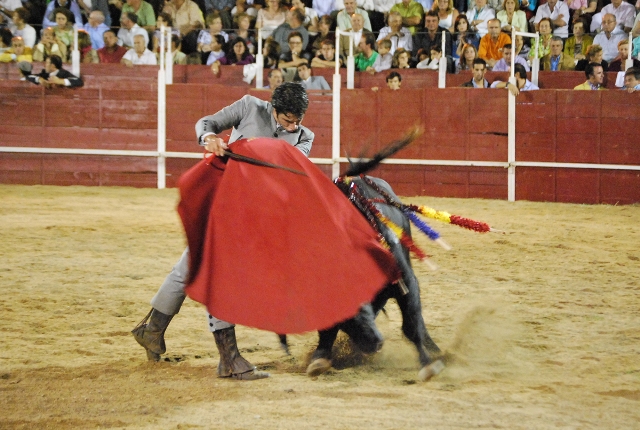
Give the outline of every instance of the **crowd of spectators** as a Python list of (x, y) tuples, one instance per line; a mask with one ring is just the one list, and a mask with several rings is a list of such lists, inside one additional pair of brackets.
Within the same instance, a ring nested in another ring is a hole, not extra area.
[[(70, 64), (74, 45), (74, 26), (78, 31), (78, 47), (82, 63), (121, 63), (126, 65), (157, 64), (160, 46), (160, 27), (172, 27), (171, 46), (176, 64), (206, 64), (217, 74), (222, 66), (255, 64), (259, 33), (262, 37), (264, 68), (278, 71), (273, 79), (297, 80), (310, 89), (329, 89), (326, 79), (312, 75), (315, 68), (345, 66), (347, 56), (353, 53), (357, 71), (373, 73), (410, 68), (436, 72), (444, 61), (449, 74), (469, 70), (474, 77), (466, 86), (487, 87), (484, 77), (486, 70), (509, 71), (513, 56), (519, 71), (529, 72), (533, 58), (540, 58), (541, 69), (549, 71), (574, 70), (588, 72), (587, 79), (600, 71), (624, 71), (627, 58), (633, 58), (634, 69), (640, 66), (640, 0), (171, 0), (0, 0), (0, 62), (43, 62), (54, 56)], [(520, 31), (540, 33), (539, 42), (520, 36), (511, 41), (512, 28)], [(336, 55), (335, 28), (348, 33), (340, 38), (340, 50)], [(629, 32), (634, 37), (630, 47)]]

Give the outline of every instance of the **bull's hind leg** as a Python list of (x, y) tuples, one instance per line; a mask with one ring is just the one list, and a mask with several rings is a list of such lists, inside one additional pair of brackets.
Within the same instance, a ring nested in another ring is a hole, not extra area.
[(421, 313), (422, 309), (420, 301), (418, 284), (415, 279), (407, 280), (413, 284), (408, 284), (409, 293), (405, 294), (398, 294), (396, 298), (402, 314), (403, 318), (402, 330), (405, 335), (416, 347), (419, 354), (419, 358), (422, 368), (418, 376), (420, 380), (425, 381), (441, 372), (444, 368), (444, 362), (442, 359), (442, 352), (430, 336), (427, 330)]
[(332, 349), (338, 334), (339, 329), (336, 325), (335, 327), (325, 330), (319, 332), (319, 340), (318, 345), (311, 358), (311, 362), (308, 366), (306, 371), (308, 376), (315, 377), (329, 370), (332, 364), (331, 359), (332, 353)]

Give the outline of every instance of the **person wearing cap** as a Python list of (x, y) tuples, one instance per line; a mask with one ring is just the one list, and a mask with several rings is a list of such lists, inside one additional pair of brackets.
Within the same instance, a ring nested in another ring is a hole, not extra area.
[(27, 62), (21, 62), (17, 65), (27, 80), (37, 85), (41, 85), (48, 88), (56, 86), (74, 88), (81, 87), (85, 84), (82, 79), (74, 75), (68, 71), (62, 68), (62, 58), (56, 55), (52, 55), (45, 60), (45, 67), (40, 74), (32, 74), (31, 64)]

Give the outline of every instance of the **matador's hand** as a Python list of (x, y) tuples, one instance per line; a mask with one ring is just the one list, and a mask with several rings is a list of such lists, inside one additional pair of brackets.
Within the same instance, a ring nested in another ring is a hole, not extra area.
[(208, 152), (211, 152), (218, 156), (223, 156), (226, 149), (228, 149), (228, 145), (220, 138), (215, 135), (209, 135), (204, 138), (205, 148)]

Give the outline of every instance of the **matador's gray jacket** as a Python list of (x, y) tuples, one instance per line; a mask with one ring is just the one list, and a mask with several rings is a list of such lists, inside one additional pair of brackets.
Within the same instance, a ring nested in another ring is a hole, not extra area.
[(273, 108), (270, 103), (249, 95), (246, 95), (241, 99), (213, 114), (200, 119), (196, 125), (196, 135), (200, 144), (205, 136), (211, 133), (217, 134), (229, 128), (233, 127), (229, 142), (230, 144), (243, 138), (264, 137), (278, 138), (286, 141), (297, 148), (308, 156), (314, 139), (314, 133), (301, 124), (295, 132), (290, 133), (276, 123), (273, 113)]

